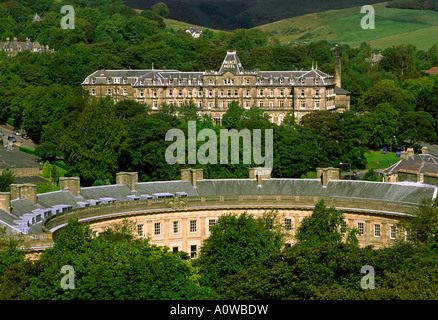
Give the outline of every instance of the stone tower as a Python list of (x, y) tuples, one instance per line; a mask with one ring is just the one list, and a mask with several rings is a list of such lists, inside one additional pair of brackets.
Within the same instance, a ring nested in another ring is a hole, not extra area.
[(340, 52), (340, 48), (337, 44), (334, 48), (335, 56), (335, 73), (334, 78), (335, 76), (335, 82), (337, 87), (341, 88), (341, 69)]

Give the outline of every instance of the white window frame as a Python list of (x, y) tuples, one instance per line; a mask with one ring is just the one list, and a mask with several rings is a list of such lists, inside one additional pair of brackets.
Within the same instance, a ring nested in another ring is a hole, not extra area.
[(161, 223), (159, 222), (155, 222), (154, 225), (154, 235), (161, 235)]

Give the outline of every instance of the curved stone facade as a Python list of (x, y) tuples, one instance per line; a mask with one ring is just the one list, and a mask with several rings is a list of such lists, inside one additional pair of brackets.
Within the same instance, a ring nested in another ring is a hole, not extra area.
[(250, 168), (248, 179), (204, 179), (202, 169), (182, 169), (180, 181), (138, 182), (138, 175), (134, 172), (121, 172), (116, 175), (116, 184), (92, 187), (80, 187), (80, 179), (67, 177), (60, 180), (61, 190), (37, 195), (33, 185), (16, 185), (14, 190), (27, 190), (28, 192), (1, 193), (0, 202), (0, 223), (10, 229), (10, 235), (19, 233), (33, 235), (45, 233), (52, 234), (55, 241), (59, 231), (73, 218), (89, 225), (93, 231), (99, 233), (112, 224), (127, 219), (135, 222), (137, 236), (150, 238), (151, 243), (167, 246), (173, 250), (184, 250), (195, 257), (202, 243), (209, 235), (209, 229), (221, 215), (228, 213), (261, 215), (267, 212), (275, 211), (277, 215), (277, 222), (289, 236), (288, 242), (293, 244), (293, 236), (303, 218), (310, 215), (316, 203), (323, 199), (326, 205), (344, 211), (345, 223), (342, 227), (357, 228), (361, 233), (359, 240), (361, 245), (387, 246), (397, 235), (396, 224), (400, 217), (408, 215), (414, 211), (423, 198), (435, 198), (437, 190), (436, 186), (418, 182), (385, 183), (339, 179), (339, 171), (335, 168), (317, 168), (318, 179), (281, 179), (271, 178), (269, 169)]
[(228, 213), (240, 214), (245, 212), (256, 216), (260, 216), (268, 212), (276, 212), (277, 222), (288, 235), (288, 242), (293, 243), (293, 237), (302, 219), (311, 214), (314, 206), (320, 199), (324, 199), (327, 206), (332, 206), (344, 211), (346, 225), (351, 228), (358, 228), (361, 223), (362, 234), (358, 238), (361, 245), (373, 245), (377, 247), (387, 246), (395, 235), (391, 233), (391, 228), (395, 226), (399, 218), (415, 209), (418, 205), (410, 203), (396, 203), (392, 201), (336, 197), (304, 196), (291, 196), (231, 195), (224, 196), (189, 197), (184, 199), (176, 197), (165, 199), (136, 200), (131, 202), (121, 202), (74, 210), (49, 218), (44, 224), (46, 231), (53, 232), (56, 240), (57, 232), (72, 218), (76, 218), (80, 221), (88, 224), (93, 231), (99, 233), (112, 224), (128, 219), (136, 223), (138, 237), (149, 237), (152, 244), (167, 246), (172, 250), (185, 251), (195, 256), (202, 243), (210, 234), (209, 229), (221, 215)]

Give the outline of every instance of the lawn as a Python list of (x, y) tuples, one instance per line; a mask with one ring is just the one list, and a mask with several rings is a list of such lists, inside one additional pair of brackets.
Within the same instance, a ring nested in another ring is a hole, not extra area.
[(370, 152), (364, 154), (365, 158), (366, 156), (367, 162), (366, 169), (382, 169), (386, 168), (399, 161), (400, 157), (396, 156), (396, 152), (388, 152), (385, 154), (381, 152), (383, 151), (375, 151), (371, 150)]
[(411, 43), (419, 49), (427, 50), (437, 40), (438, 28), (438, 12), (432, 11), (386, 8), (385, 3), (373, 4), (375, 11), (375, 29), (361, 29), (360, 22), (365, 15), (360, 13), (360, 7), (314, 13), (278, 21), (257, 27), (279, 38), (282, 43), (325, 40), (355, 46), (363, 42), (367, 42), (375, 48), (385, 48), (390, 46)]

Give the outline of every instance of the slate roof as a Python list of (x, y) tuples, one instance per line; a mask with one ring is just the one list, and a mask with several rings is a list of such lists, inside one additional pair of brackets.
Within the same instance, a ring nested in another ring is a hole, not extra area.
[[(229, 72), (242, 75), (246, 74), (257, 75), (258, 79), (263, 79), (263, 84), (268, 84), (271, 77), (277, 80), (281, 78), (285, 79), (284, 84), (290, 84), (289, 80), (293, 77), (293, 85), (315, 85), (315, 81), (316, 77), (320, 80), (319, 85), (325, 85), (334, 84), (334, 77), (325, 73), (320, 70), (312, 68), (311, 70), (275, 71), (245, 71), (239, 58), (235, 52), (227, 52), (219, 71), (214, 70), (202, 72), (195, 71), (189, 72), (184, 72), (177, 70), (152, 69), (120, 70), (98, 70), (87, 76), (82, 84), (91, 84), (91, 79), (95, 79), (95, 84), (107, 84), (107, 78), (126, 78), (128, 84), (133, 86), (144, 85), (152, 85), (152, 80), (155, 79), (157, 85), (170, 85), (169, 79), (183, 79), (181, 85), (187, 85), (188, 78), (197, 79), (202, 79), (207, 75), (220, 75)], [(144, 84), (140, 84), (140, 80), (144, 80)], [(191, 85), (198, 85), (194, 81)], [(304, 83), (301, 83), (301, 79), (304, 79)]]
[(382, 170), (382, 174), (390, 174), (399, 172), (400, 170), (408, 172), (417, 173), (433, 173), (438, 174), (438, 157), (430, 154), (419, 154), (414, 156), (414, 158), (404, 159), (399, 161), (386, 169)]
[[(57, 214), (56, 210), (77, 208), (86, 205), (96, 205), (94, 201), (102, 201), (110, 199), (121, 202), (136, 199), (140, 199), (142, 195), (152, 195), (158, 193), (166, 193), (175, 194), (179, 192), (185, 192), (189, 196), (254, 195), (291, 195), (326, 196), (384, 200), (413, 203), (419, 203), (422, 198), (429, 197), (434, 198), (438, 187), (421, 183), (387, 183), (347, 180), (330, 180), (324, 188), (319, 179), (262, 179), (260, 187), (255, 179), (206, 179), (197, 181), (197, 186), (193, 187), (190, 181), (173, 181), (143, 182), (135, 183), (135, 190), (131, 190), (126, 184), (118, 184), (81, 188), (79, 197), (69, 190), (62, 190), (37, 195), (37, 204), (25, 199), (16, 199), (11, 201), (11, 214), (0, 209), (0, 222), (8, 226), (14, 230), (18, 229), (25, 233), (41, 233), (42, 222), (32, 223), (31, 219), (36, 218), (41, 219), (46, 218), (49, 214)], [(436, 170), (438, 161), (436, 157), (423, 155), (420, 159), (424, 159), (422, 168), (429, 171)], [(407, 165), (403, 168), (418, 169), (418, 161), (411, 160), (401, 162)]]

